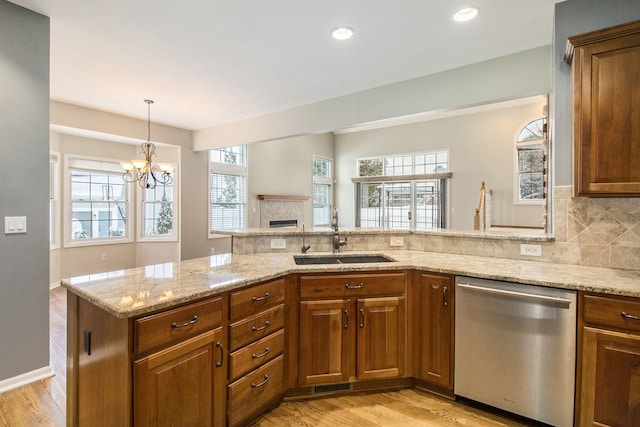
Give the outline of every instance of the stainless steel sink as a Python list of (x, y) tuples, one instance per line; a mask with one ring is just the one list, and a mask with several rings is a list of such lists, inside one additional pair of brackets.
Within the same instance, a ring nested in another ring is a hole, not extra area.
[(333, 255), (308, 255), (304, 256), (300, 255), (294, 255), (294, 260), (297, 265), (335, 264), (371, 263), (390, 262), (396, 261), (384, 255), (364, 254), (335, 254)]

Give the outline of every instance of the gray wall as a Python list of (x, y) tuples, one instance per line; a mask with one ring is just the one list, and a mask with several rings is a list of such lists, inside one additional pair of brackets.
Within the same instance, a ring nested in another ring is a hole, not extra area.
[(312, 216), (312, 200), (313, 180), (312, 161), (314, 155), (332, 159), (335, 171), (336, 163), (334, 156), (334, 137), (332, 133), (303, 136), (281, 140), (257, 143), (248, 145), (248, 192), (247, 196), (248, 206), (248, 228), (260, 227), (260, 202), (257, 197), (259, 194), (278, 195), (295, 195), (308, 196), (311, 198), (304, 202), (304, 221), (307, 228), (311, 228), (313, 223)]
[(640, 19), (640, 0), (568, 0), (555, 5), (555, 12), (553, 51), (554, 87), (553, 115), (554, 120), (552, 124), (553, 142), (555, 149), (554, 169), (555, 185), (572, 185), (572, 155), (571, 68), (563, 59), (567, 38), (571, 36)]
[(49, 18), (7, 2), (0, 0), (0, 115), (0, 158), (4, 159), (0, 172), (0, 222), (4, 228), (4, 216), (27, 216), (27, 233), (15, 235), (0, 234), (0, 381), (48, 366), (49, 362), (49, 322), (48, 318), (49, 270), (48, 216), (49, 150)]
[(541, 116), (542, 108), (546, 103), (545, 96), (530, 97), (525, 105), (510, 105), (498, 104), (501, 108), (416, 123), (351, 133), (336, 136), (336, 170), (338, 178), (336, 204), (341, 213), (340, 220), (341, 225), (352, 228), (355, 224), (354, 185), (350, 179), (356, 175), (356, 160), (361, 157), (406, 154), (449, 149), (449, 171), (454, 174), (448, 184), (449, 188), (448, 225), (451, 230), (473, 230), (473, 219), (478, 200), (481, 182), (485, 181), (488, 188), (493, 191), (491, 215), (493, 225), (541, 227), (544, 210), (542, 204), (514, 204), (514, 176), (515, 158), (514, 141), (520, 128), (529, 121)]

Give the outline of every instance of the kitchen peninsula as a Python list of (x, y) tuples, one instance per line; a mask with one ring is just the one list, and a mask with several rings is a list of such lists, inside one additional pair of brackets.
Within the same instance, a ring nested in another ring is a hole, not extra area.
[[(637, 309), (640, 305), (640, 271), (602, 268), (407, 249), (387, 250), (360, 250), (368, 232), (351, 230), (345, 254), (382, 254), (395, 261), (364, 264), (296, 265), (293, 252), (226, 254), (63, 280), (68, 292), (68, 425), (85, 425), (88, 419), (106, 425), (146, 425), (175, 416), (185, 422), (179, 410), (189, 415), (192, 425), (242, 425), (290, 396), (304, 396), (320, 392), (322, 387), (348, 384), (347, 390), (373, 390), (417, 386), (453, 397), (453, 321), (445, 337), (437, 341), (420, 331), (425, 310), (420, 301), (430, 301), (425, 288), (444, 301), (433, 315), (453, 319), (453, 276), (465, 276), (574, 290), (587, 299), (587, 309), (596, 297), (604, 304)], [(321, 362), (307, 360), (300, 350), (306, 328), (338, 324), (338, 332), (353, 323), (366, 332), (365, 322), (372, 327), (385, 323), (386, 332), (371, 334), (376, 339), (393, 337), (382, 346), (395, 348), (381, 366), (375, 366), (381, 350), (358, 335), (343, 335), (344, 348), (354, 359), (345, 360), (327, 350), (321, 353), (344, 368), (331, 379), (317, 377), (313, 371), (326, 369)], [(417, 355), (422, 339), (438, 347), (443, 371), (422, 375), (424, 364), (432, 362)], [(595, 320), (591, 311), (578, 319), (578, 327)], [(244, 237), (274, 236), (272, 231), (257, 231)], [(329, 241), (330, 232), (318, 232), (311, 235)], [(623, 325), (637, 333), (638, 326), (625, 321)], [(365, 365), (371, 368), (363, 372), (348, 367)], [(95, 395), (95, 384), (101, 384), (103, 393)], [(379, 322), (378, 312), (384, 313), (385, 322)], [(607, 325), (608, 319), (602, 315), (599, 322)], [(409, 232), (402, 237), (410, 244)], [(386, 366), (391, 359), (396, 367)]]

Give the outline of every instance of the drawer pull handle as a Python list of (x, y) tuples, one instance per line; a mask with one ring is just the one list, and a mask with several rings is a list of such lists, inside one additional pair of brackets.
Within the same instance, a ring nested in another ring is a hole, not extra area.
[(252, 326), (252, 331), (261, 331), (269, 327), (270, 326), (270, 322), (267, 320), (264, 325), (265, 326), (260, 327)]
[(269, 347), (266, 347), (264, 352), (260, 354), (256, 354), (254, 353), (252, 354), (252, 358), (257, 359), (257, 358), (261, 358), (269, 354), (271, 350), (270, 349)]
[(347, 329), (349, 328), (349, 312), (348, 310), (344, 310), (345, 320), (344, 328)]
[(182, 324), (178, 324), (175, 322), (174, 321), (171, 325), (171, 328), (175, 329), (189, 326), (194, 324), (198, 322), (199, 320), (198, 316), (196, 315), (194, 315), (192, 319), (192, 320)]
[(348, 289), (360, 289), (364, 288), (364, 283), (361, 282), (359, 285), (352, 285), (348, 283), (345, 284), (345, 288)]
[(257, 384), (253, 382), (251, 383), (251, 387), (254, 388), (261, 387), (265, 385), (270, 379), (270, 377), (269, 376), (265, 374), (264, 377), (264, 381), (261, 382)]
[(636, 320), (640, 320), (640, 317), (632, 315), (629, 314), (623, 311), (622, 313), (621, 311), (621, 316), (626, 319)]
[(448, 287), (444, 286), (446, 287), (443, 287), (443, 290), (442, 297), (443, 295), (442, 304), (445, 307), (449, 306), (448, 305)]
[(365, 314), (364, 310), (362, 307), (360, 310), (360, 314), (361, 318), (359, 327), (362, 328), (364, 328)]
[(224, 358), (224, 352), (222, 343), (219, 341), (216, 342), (216, 347), (219, 348), (220, 352), (220, 361), (216, 362), (216, 367), (222, 367)]
[(269, 297), (270, 299), (270, 295), (267, 291), (264, 296), (260, 297), (252, 297), (252, 301), (255, 302), (263, 301), (268, 299)]

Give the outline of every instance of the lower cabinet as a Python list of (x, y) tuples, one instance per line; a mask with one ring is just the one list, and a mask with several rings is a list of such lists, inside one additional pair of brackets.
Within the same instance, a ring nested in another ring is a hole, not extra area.
[(415, 343), (414, 347), (417, 373), (417, 378), (437, 388), (437, 391), (447, 394), (453, 394), (454, 341), (454, 298), (453, 277), (448, 275), (442, 275), (420, 272), (414, 272), (413, 285), (416, 292), (416, 312), (417, 320), (414, 324)]
[(221, 344), (221, 327), (136, 361), (134, 365), (134, 426), (182, 426), (205, 427), (214, 425), (214, 418), (219, 415), (224, 416), (224, 408), (215, 408), (217, 394), (225, 391), (226, 377), (222, 368), (224, 355)]
[(405, 293), (406, 277), (404, 273), (379, 273), (375, 274), (349, 275), (302, 276), (300, 286), (301, 300), (299, 304), (299, 385), (303, 386), (401, 377), (405, 375), (406, 357), (406, 312)]
[(579, 361), (579, 399), (578, 426), (640, 426), (640, 301), (625, 298), (587, 294), (581, 296), (582, 325), (581, 330), (581, 357)]

